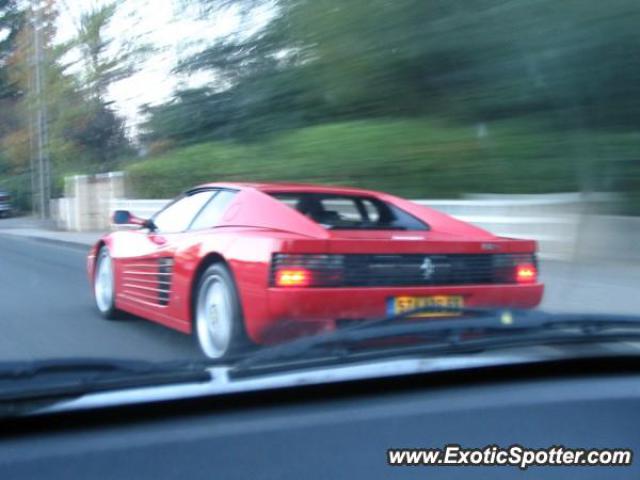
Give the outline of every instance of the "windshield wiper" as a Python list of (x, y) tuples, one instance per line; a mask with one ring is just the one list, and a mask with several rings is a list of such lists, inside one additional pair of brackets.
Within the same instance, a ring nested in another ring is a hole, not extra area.
[(113, 372), (146, 373), (159, 370), (159, 365), (144, 361), (112, 359), (80, 358), (75, 357), (68, 358), (28, 361), (12, 361), (0, 362), (0, 380), (8, 378), (26, 378), (51, 373), (78, 372), (82, 371), (93, 372)]
[(65, 398), (80, 396), (84, 394), (117, 389), (134, 388), (181, 383), (206, 382), (211, 380), (211, 374), (204, 368), (202, 362), (166, 362), (158, 363), (130, 360), (75, 358), (71, 359), (56, 359), (37, 361), (0, 362), (0, 415), (11, 415), (30, 408), (23, 403), (43, 402), (48, 403)]
[[(448, 354), (484, 351), (492, 349), (550, 343), (575, 343), (620, 340), (640, 340), (640, 317), (591, 314), (554, 314), (536, 310), (501, 310), (497, 309), (424, 307), (401, 314), (364, 322), (331, 332), (302, 338), (284, 344), (259, 351), (233, 365), (229, 374), (236, 377), (280, 371), (296, 368), (324, 365), (407, 354)], [(462, 318), (431, 318), (427, 319), (409, 318), (419, 313), (442, 312), (460, 313)], [(412, 341), (389, 343), (394, 339), (407, 339)]]

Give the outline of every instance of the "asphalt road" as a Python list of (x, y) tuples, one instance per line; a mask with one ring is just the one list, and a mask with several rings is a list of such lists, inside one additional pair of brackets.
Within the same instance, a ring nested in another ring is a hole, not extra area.
[[(171, 360), (181, 358), (198, 358), (199, 354), (190, 337), (145, 320), (131, 317), (116, 321), (106, 321), (96, 313), (85, 273), (85, 249), (48, 243), (32, 239), (0, 234), (0, 360), (17, 360), (59, 357), (111, 357), (153, 360)], [(542, 262), (542, 280), (547, 284), (543, 308), (553, 311), (620, 313), (640, 313), (640, 269), (638, 265), (594, 264), (577, 264), (562, 262)]]
[(150, 322), (131, 317), (115, 321), (104, 320), (95, 310), (85, 271), (85, 251), (79, 248), (52, 244), (26, 238), (0, 235), (0, 360), (23, 360), (59, 357), (110, 357), (143, 359), (157, 361), (200, 356), (190, 337)]

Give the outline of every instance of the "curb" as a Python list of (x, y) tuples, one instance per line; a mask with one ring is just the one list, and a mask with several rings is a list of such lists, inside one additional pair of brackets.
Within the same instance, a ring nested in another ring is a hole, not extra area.
[(90, 249), (92, 244), (89, 244), (77, 241), (52, 238), (40, 236), (28, 235), (15, 234), (7, 232), (0, 232), (0, 236), (11, 237), (17, 239), (21, 238), (49, 244), (54, 245), (62, 246), (79, 250), (86, 252)]
[(46, 237), (28, 236), (27, 238), (36, 241), (44, 243), (72, 248), (88, 252), (92, 245), (80, 242), (68, 240), (55, 239)]

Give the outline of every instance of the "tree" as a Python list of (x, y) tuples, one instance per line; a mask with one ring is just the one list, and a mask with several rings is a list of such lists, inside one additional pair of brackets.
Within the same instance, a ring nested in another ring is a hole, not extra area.
[(84, 66), (82, 77), (82, 82), (93, 97), (105, 101), (110, 86), (114, 83), (129, 77), (136, 72), (143, 57), (150, 49), (148, 45), (138, 44), (136, 38), (125, 38), (118, 42), (112, 37), (107, 34), (107, 29), (117, 10), (120, 2), (112, 2), (92, 9), (82, 14), (80, 18), (80, 25), (74, 43), (81, 50)]
[[(270, 75), (287, 70), (293, 74), (287, 78), (307, 89), (316, 89), (312, 96), (323, 99), (327, 115), (337, 118), (367, 118), (385, 116), (445, 115), (458, 120), (485, 121), (516, 116), (549, 115), (566, 127), (581, 128), (584, 122), (600, 127), (609, 127), (640, 120), (640, 107), (635, 100), (640, 92), (640, 65), (629, 56), (640, 40), (640, 31), (636, 28), (637, 4), (634, 0), (616, 0), (606, 4), (581, 0), (524, 2), (513, 0), (354, 0), (278, 0), (274, 2), (275, 19), (263, 30), (249, 39), (237, 35), (207, 49), (183, 62), (180, 68), (189, 71), (206, 69), (236, 85), (261, 77), (261, 83), (268, 92)], [(207, 12), (237, 4), (248, 10), (266, 3), (255, 0), (200, 1)], [(280, 93), (286, 93), (290, 85), (279, 81)], [(281, 96), (271, 94), (274, 104)]]
[[(0, 107), (3, 112), (11, 112), (13, 109), (20, 95), (20, 91), (18, 87), (11, 77), (10, 70), (10, 59), (16, 48), (16, 40), (23, 23), (23, 14), (18, 8), (16, 0), (0, 0)], [(13, 116), (4, 114), (0, 119), (0, 136), (14, 128)]]
[[(68, 61), (69, 55), (79, 44), (77, 39), (61, 44), (55, 43), (58, 12), (56, 2), (48, 0), (40, 4), (42, 21), (41, 29), (43, 85), (47, 95), (39, 99), (45, 102), (47, 111), (49, 142), (48, 149), (53, 177), (53, 194), (60, 193), (63, 176), (70, 173), (104, 171), (113, 168), (119, 159), (130, 154), (130, 142), (125, 133), (124, 121), (113, 110), (109, 101), (101, 96), (100, 89), (117, 79), (112, 70), (102, 71), (104, 79), (97, 77), (86, 78), (83, 71), (79, 75), (76, 63)], [(0, 68), (0, 76), (5, 75), (15, 92), (11, 110), (5, 109), (6, 115), (0, 120), (10, 125), (0, 139), (6, 158), (5, 175), (21, 179), (23, 191), (28, 191), (28, 170), (33, 153), (33, 113), (38, 101), (33, 86), (33, 30), (30, 24), (22, 22), (13, 37), (13, 49), (6, 58), (6, 68)], [(102, 63), (103, 59), (99, 54), (98, 58)]]
[(15, 90), (8, 77), (8, 71), (5, 67), (9, 58), (14, 50), (16, 38), (23, 22), (23, 13), (18, 8), (16, 0), (0, 0), (0, 98), (4, 98), (15, 94)]
[(2, 113), (0, 117), (0, 187), (11, 191), (16, 199), (19, 206), (27, 206), (29, 194), (28, 188), (29, 182), (28, 172), (25, 166), (25, 160), (28, 161), (29, 144), (27, 132), (21, 129), (21, 120), (19, 112), (19, 105), (24, 93), (12, 73), (12, 58), (18, 48), (19, 34), (24, 24), (24, 12), (20, 9), (17, 0), (0, 0), (0, 109)]

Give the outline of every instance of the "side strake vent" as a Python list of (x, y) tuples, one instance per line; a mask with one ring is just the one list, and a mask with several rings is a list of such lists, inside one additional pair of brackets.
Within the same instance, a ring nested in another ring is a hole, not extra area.
[(369, 287), (392, 286), (429, 286), (533, 283), (537, 280), (537, 263), (535, 254), (522, 254), (381, 254), (320, 255), (308, 254), (273, 254), (270, 285), (278, 287)]
[(123, 287), (124, 293), (129, 297), (143, 303), (165, 306), (169, 304), (173, 272), (173, 258), (163, 257), (161, 258), (152, 258), (138, 259), (125, 263), (122, 273)]
[(168, 304), (169, 300), (173, 270), (173, 258), (160, 258), (158, 261), (158, 303), (163, 306)]

